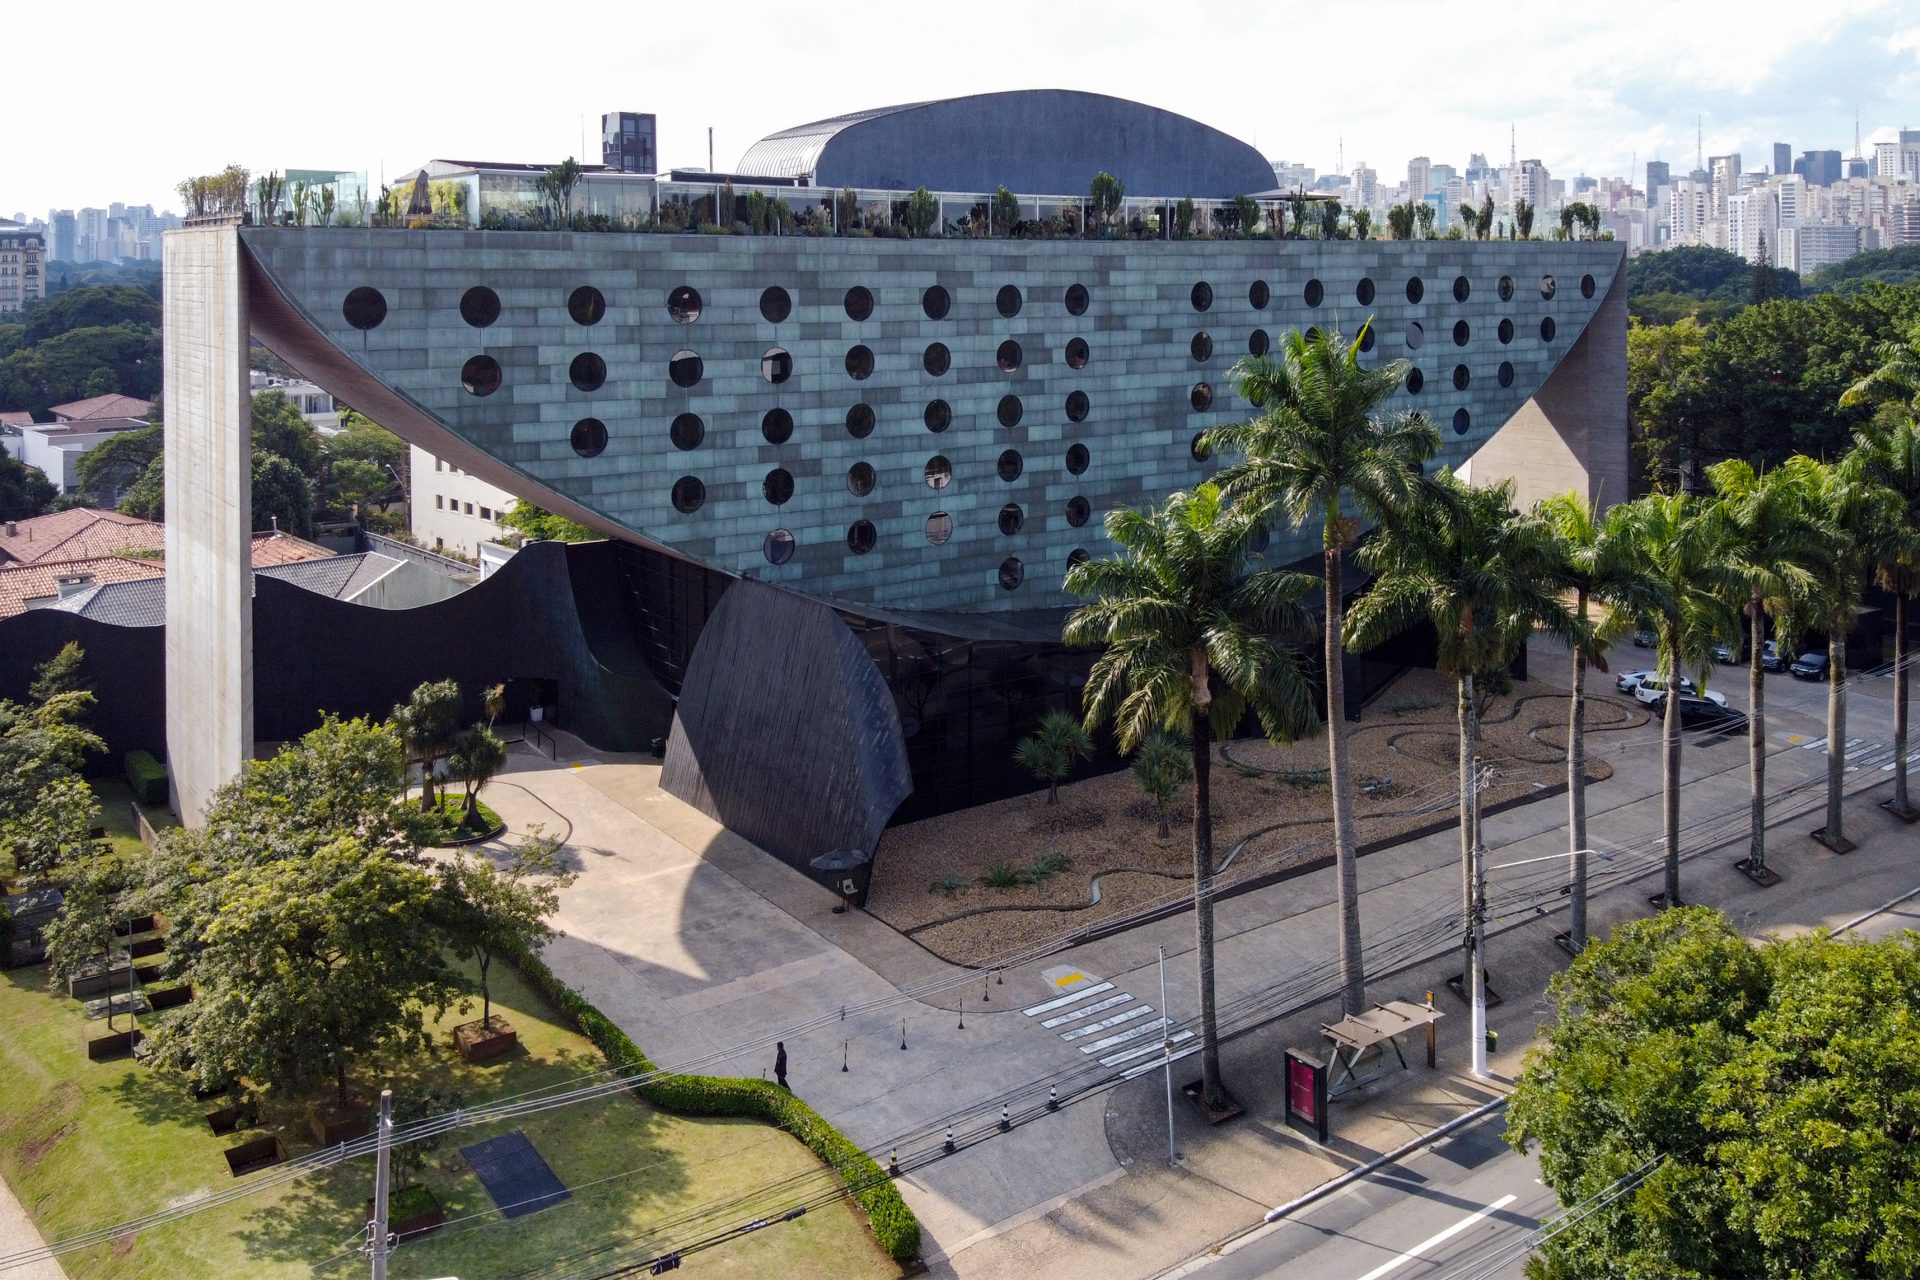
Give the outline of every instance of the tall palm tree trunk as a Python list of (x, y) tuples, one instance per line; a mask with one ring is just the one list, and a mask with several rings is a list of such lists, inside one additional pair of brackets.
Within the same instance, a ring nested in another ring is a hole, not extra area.
[(1359, 909), (1353, 785), (1347, 759), (1348, 731), (1344, 712), (1343, 623), (1341, 524), (1337, 504), (1327, 512), (1324, 559), (1325, 631), (1323, 648), (1327, 697), (1327, 718), (1337, 880), (1337, 905), (1341, 935), (1340, 968), (1343, 1014), (1354, 1017), (1366, 1010)]
[(1196, 706), (1192, 711), (1190, 726), (1193, 774), (1192, 853), (1194, 868), (1194, 910), (1202, 1039), (1202, 1104), (1210, 1111), (1223, 1111), (1230, 1104), (1221, 1077), (1216, 1016), (1214, 958), (1214, 914), (1212, 896), (1213, 857), (1210, 803), (1211, 722), (1210, 711)]
[[(1584, 736), (1586, 705), (1585, 685), (1587, 661), (1584, 645), (1575, 643), (1569, 719), (1568, 762), (1569, 831), (1571, 864), (1569, 873), (1570, 915), (1569, 937), (1574, 953), (1584, 950), (1587, 939), (1587, 839)], [(1588, 620), (1588, 597), (1585, 589), (1578, 592), (1578, 627), (1581, 635), (1585, 636)]]
[(1662, 732), (1663, 764), (1663, 835), (1665, 855), (1665, 907), (1681, 906), (1679, 879), (1680, 797), (1682, 747), (1679, 718), (1680, 638), (1677, 622), (1668, 622), (1668, 660), (1665, 675), (1667, 686)]
[(1765, 858), (1766, 802), (1765, 798), (1766, 744), (1766, 724), (1764, 700), (1764, 672), (1762, 664), (1764, 623), (1763, 599), (1756, 595), (1749, 600), (1748, 611), (1751, 626), (1749, 653), (1749, 721), (1750, 825), (1748, 875), (1757, 877), (1766, 870)]
[(1908, 734), (1909, 695), (1908, 646), (1908, 595), (1903, 592), (1895, 592), (1895, 665), (1893, 742), (1894, 760), (1894, 788), (1891, 806), (1894, 813), (1903, 818), (1910, 818), (1913, 813), (1908, 794), (1909, 743)]
[(1829, 690), (1827, 720), (1827, 786), (1826, 813), (1823, 842), (1836, 852), (1845, 852), (1851, 847), (1844, 836), (1842, 804), (1846, 743), (1845, 634), (1836, 630), (1829, 638)]

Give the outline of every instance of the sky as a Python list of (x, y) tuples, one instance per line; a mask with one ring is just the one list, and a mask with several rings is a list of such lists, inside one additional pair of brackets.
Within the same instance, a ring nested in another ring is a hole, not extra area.
[(1555, 176), (1643, 174), (1648, 158), (1692, 168), (1697, 114), (1707, 155), (1739, 150), (1748, 170), (1767, 166), (1773, 141), (1851, 153), (1856, 111), (1867, 143), (1920, 120), (1920, 0), (1833, 0), (1812, 8), (1769, 0), (1538, 0), (1471, 7), (1428, 0), (1275, 1), (1214, 6), (1133, 0), (1023, 4), (676, 3), (576, 0), (551, 5), (474, 0), (452, 5), (334, 0), (320, 5), (100, 1), (82, 22), (60, 5), (12, 5), (9, 40), (43, 53), (8, 60), (11, 127), (0, 145), (0, 216), (123, 202), (178, 209), (177, 181), (237, 162), (251, 169), (334, 168), (393, 176), (433, 157), (546, 162), (597, 157), (598, 115), (613, 109), (655, 113), (667, 167), (705, 167), (709, 126), (722, 170), (764, 133), (860, 108), (997, 90), (1059, 87), (1114, 94), (1185, 114), (1244, 138), (1269, 157), (1329, 170), (1369, 163), (1387, 184), (1403, 179), (1410, 156), (1463, 166), (1472, 150), (1504, 164), (1512, 125), (1520, 158), (1541, 158)]

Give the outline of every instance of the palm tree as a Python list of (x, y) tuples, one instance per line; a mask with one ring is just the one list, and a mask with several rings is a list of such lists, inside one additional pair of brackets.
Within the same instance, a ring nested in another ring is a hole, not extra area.
[(1214, 989), (1210, 768), (1212, 741), (1229, 736), (1251, 706), (1267, 735), (1279, 742), (1311, 729), (1315, 721), (1311, 695), (1294, 654), (1275, 639), (1309, 635), (1312, 617), (1302, 601), (1312, 585), (1311, 577), (1274, 568), (1248, 573), (1247, 538), (1261, 524), (1261, 513), (1248, 504), (1227, 504), (1217, 486), (1203, 483), (1191, 493), (1174, 493), (1160, 506), (1109, 512), (1105, 529), (1122, 554), (1072, 566), (1064, 579), (1067, 592), (1089, 599), (1068, 618), (1062, 637), (1071, 645), (1103, 645), (1083, 693), (1087, 729), (1111, 721), (1122, 751), (1133, 751), (1156, 729), (1187, 735), (1192, 753), (1194, 906), (1202, 1031), (1203, 1105), (1213, 1113), (1232, 1109), (1221, 1080)]
[(1515, 238), (1523, 240), (1531, 239), (1531, 233), (1535, 215), (1535, 206), (1525, 199), (1515, 199), (1513, 207)]
[(435, 808), (435, 763), (456, 731), (461, 698), (458, 684), (450, 679), (420, 684), (412, 693), (407, 703), (395, 706), (391, 719), (402, 740), (409, 757), (420, 764), (422, 780), (421, 808), (429, 811)]
[(1671, 696), (1666, 697), (1662, 731), (1663, 777), (1663, 834), (1665, 853), (1664, 905), (1679, 906), (1679, 797), (1682, 748), (1677, 690), (1679, 679), (1689, 671), (1698, 673), (1703, 687), (1714, 659), (1712, 647), (1737, 633), (1737, 618), (1726, 603), (1728, 579), (1718, 564), (1717, 525), (1708, 506), (1683, 494), (1651, 494), (1630, 505), (1634, 552), (1661, 590), (1665, 608), (1657, 614), (1657, 669)]
[[(1570, 696), (1567, 760), (1570, 858), (1570, 907), (1569, 940), (1575, 953), (1584, 950), (1587, 940), (1587, 847), (1585, 755), (1586, 674), (1590, 665), (1605, 672), (1607, 648), (1639, 617), (1663, 612), (1666, 604), (1662, 591), (1634, 550), (1630, 509), (1615, 505), (1602, 520), (1596, 506), (1570, 490), (1537, 503), (1534, 513), (1548, 525), (1556, 541), (1555, 585), (1574, 594), (1573, 672)], [(1590, 617), (1590, 605), (1601, 604), (1605, 616), (1597, 620)]]
[(1168, 807), (1179, 788), (1191, 782), (1193, 775), (1188, 744), (1171, 734), (1156, 730), (1146, 736), (1134, 758), (1132, 771), (1138, 783), (1154, 802), (1158, 823), (1157, 837), (1164, 840), (1169, 837)]
[(1433, 494), (1421, 468), (1438, 452), (1442, 438), (1422, 413), (1382, 411), (1407, 374), (1405, 361), (1370, 370), (1358, 362), (1367, 327), (1349, 344), (1336, 335), (1288, 333), (1281, 342), (1279, 359), (1244, 357), (1229, 374), (1238, 391), (1261, 415), (1253, 421), (1216, 428), (1204, 437), (1208, 449), (1241, 453), (1243, 459), (1221, 470), (1216, 479), (1260, 520), (1282, 512), (1296, 529), (1318, 515), (1322, 523), (1324, 612), (1323, 656), (1341, 937), (1341, 976), (1344, 1013), (1355, 1016), (1366, 1010), (1359, 916), (1353, 782), (1348, 763), (1343, 661), (1344, 555), (1367, 521), (1382, 527), (1406, 519)]
[(1828, 636), (1827, 793), (1824, 825), (1813, 835), (1832, 851), (1844, 853), (1855, 847), (1845, 836), (1842, 801), (1845, 768), (1846, 720), (1846, 640), (1855, 623), (1857, 607), (1872, 565), (1879, 530), (1892, 522), (1890, 497), (1868, 481), (1864, 455), (1850, 453), (1837, 463), (1827, 464), (1803, 455), (1794, 456), (1781, 466), (1804, 485), (1827, 539), (1827, 553), (1815, 588), (1806, 600), (1806, 619)]
[(476, 724), (453, 735), (448, 747), (447, 765), (450, 778), (463, 784), (465, 791), (461, 827), (474, 827), (479, 825), (477, 792), (504, 767), (507, 759), (507, 750), (503, 741), (486, 725)]
[(1513, 511), (1513, 480), (1474, 488), (1443, 469), (1436, 480), (1444, 499), (1426, 504), (1413, 518), (1382, 527), (1358, 554), (1359, 561), (1376, 575), (1373, 585), (1356, 603), (1346, 622), (1346, 642), (1356, 652), (1374, 647), (1422, 618), (1437, 631), (1437, 668), (1456, 679), (1459, 738), (1459, 820), (1464, 919), (1474, 913), (1475, 853), (1478, 843), (1478, 735), (1480, 712), (1475, 693), (1476, 675), (1506, 667), (1536, 625), (1574, 641), (1572, 618), (1556, 595), (1554, 542), (1550, 526), (1538, 517)]
[(1751, 878), (1769, 885), (1778, 879), (1765, 863), (1765, 765), (1767, 753), (1764, 683), (1762, 656), (1769, 615), (1782, 622), (1776, 629), (1784, 635), (1794, 633), (1794, 602), (1806, 599), (1814, 589), (1824, 545), (1820, 524), (1809, 507), (1809, 492), (1793, 472), (1782, 469), (1760, 474), (1747, 460), (1731, 459), (1706, 468), (1717, 498), (1719, 558), (1730, 579), (1730, 603), (1747, 615), (1748, 640), (1750, 818), (1749, 853), (1741, 869)]
[(1069, 776), (1075, 760), (1090, 757), (1093, 749), (1092, 737), (1075, 718), (1063, 711), (1051, 711), (1043, 717), (1034, 733), (1019, 742), (1014, 753), (1016, 762), (1048, 785), (1047, 806), (1057, 803), (1058, 784)]

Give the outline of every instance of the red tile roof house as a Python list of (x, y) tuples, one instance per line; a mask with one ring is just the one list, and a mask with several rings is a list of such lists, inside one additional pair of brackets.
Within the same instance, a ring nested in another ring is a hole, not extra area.
[(153, 401), (117, 394), (108, 394), (50, 407), (49, 411), (55, 423), (84, 422), (105, 419), (146, 418), (153, 407)]

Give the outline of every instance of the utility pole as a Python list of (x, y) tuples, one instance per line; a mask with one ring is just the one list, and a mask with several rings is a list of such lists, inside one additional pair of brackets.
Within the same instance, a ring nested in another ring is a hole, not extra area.
[(1487, 1054), (1487, 1019), (1485, 970), (1486, 881), (1485, 850), (1476, 830), (1472, 846), (1472, 870), (1474, 885), (1471, 936), (1471, 1013), (1470, 1026), (1471, 1048), (1471, 1075), (1485, 1079), (1489, 1073)]
[(1173, 1087), (1171, 1081), (1172, 1045), (1167, 1005), (1167, 995), (1164, 945), (1158, 948), (1162, 1009), (1162, 1030), (1169, 1147), (1169, 1167), (1178, 1165), (1178, 1157), (1175, 1142), (1173, 1100)]
[(390, 1183), (391, 1115), (392, 1094), (390, 1089), (383, 1089), (380, 1096), (377, 1126), (377, 1155), (373, 1221), (371, 1227), (370, 1251), (372, 1280), (387, 1280), (388, 1242), (388, 1211)]

